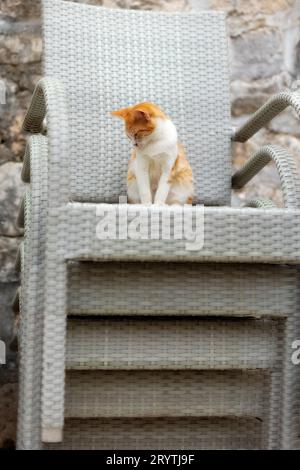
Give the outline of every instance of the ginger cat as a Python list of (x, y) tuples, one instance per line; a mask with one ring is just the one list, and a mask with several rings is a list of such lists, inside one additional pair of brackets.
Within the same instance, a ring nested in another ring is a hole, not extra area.
[(176, 127), (160, 108), (151, 102), (143, 102), (130, 107), (117, 110), (112, 112), (113, 115), (124, 119), (126, 133), (133, 143), (134, 147), (128, 168), (127, 183), (128, 199), (130, 203), (155, 204), (163, 205), (180, 204), (191, 204), (193, 199), (193, 179), (192, 170), (185, 154), (183, 146), (178, 142)]

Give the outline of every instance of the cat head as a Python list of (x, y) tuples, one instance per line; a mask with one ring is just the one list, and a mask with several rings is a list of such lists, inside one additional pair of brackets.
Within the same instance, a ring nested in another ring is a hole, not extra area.
[(167, 117), (159, 107), (152, 103), (148, 102), (140, 103), (127, 108), (123, 108), (112, 112), (112, 115), (123, 119), (125, 124), (125, 131), (127, 135), (132, 141), (135, 146), (144, 146), (151, 138), (151, 134), (156, 130), (158, 119), (167, 119)]

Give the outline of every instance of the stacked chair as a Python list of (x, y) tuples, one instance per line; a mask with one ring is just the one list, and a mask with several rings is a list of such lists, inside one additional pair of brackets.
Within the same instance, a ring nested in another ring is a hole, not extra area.
[[(231, 131), (226, 27), (224, 13), (210, 11), (174, 13), (116, 10), (56, 0), (43, 0), (44, 76), (37, 85), (23, 127), (32, 134), (28, 139), (22, 177), (28, 184), (18, 221), (25, 226), (24, 242), (19, 251), (17, 267), (21, 269), (21, 288), (18, 294), (21, 314), (20, 341), (20, 378), (18, 436), (18, 449), (268, 449), (297, 447), (300, 415), (300, 370), (292, 359), (296, 340), (300, 338), (299, 282), (298, 267), (300, 263), (300, 185), (294, 161), (285, 150), (269, 143), (248, 159), (248, 163), (232, 177), (231, 158), (231, 141), (244, 142), (290, 104), (300, 116), (300, 96), (295, 92), (283, 92), (272, 98), (237, 131)], [(126, 170), (130, 149), (119, 122), (109, 116), (111, 110), (146, 100), (153, 101), (166, 110), (175, 123), (192, 165), (196, 190), (194, 206), (184, 208), (186, 215), (204, 214), (204, 245), (189, 251), (183, 238), (97, 237), (100, 213), (122, 225), (125, 216), (131, 221), (139, 208), (147, 221), (152, 215), (176, 217), (183, 208), (119, 204), (119, 196), (126, 195)], [(269, 201), (258, 198), (242, 208), (230, 208), (231, 189), (241, 187), (271, 160), (277, 165), (283, 190), (284, 208), (277, 208)]]

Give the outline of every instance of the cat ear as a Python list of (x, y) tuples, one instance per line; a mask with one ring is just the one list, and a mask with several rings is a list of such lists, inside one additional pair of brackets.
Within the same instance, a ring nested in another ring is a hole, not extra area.
[(134, 117), (137, 121), (138, 120), (146, 122), (149, 122), (151, 119), (150, 115), (147, 111), (139, 109), (136, 109), (133, 111)]
[(121, 109), (112, 111), (111, 114), (113, 116), (125, 119), (128, 113), (128, 112), (127, 108), (123, 108)]

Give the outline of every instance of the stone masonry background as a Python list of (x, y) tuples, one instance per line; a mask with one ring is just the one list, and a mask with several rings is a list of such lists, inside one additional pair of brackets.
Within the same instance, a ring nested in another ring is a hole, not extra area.
[[(24, 188), (20, 181), (20, 173), (25, 144), (25, 137), (21, 130), (22, 121), (35, 85), (41, 74), (41, 58), (42, 48), (41, 37), (40, 0), (0, 0), (0, 337), (7, 345), (7, 364), (0, 369), (0, 447), (13, 447), (15, 442), (17, 397), (17, 353), (9, 346), (12, 335), (14, 319), (11, 309), (11, 302), (18, 284), (18, 277), (14, 271), (14, 261), (22, 233), (16, 225), (16, 215)], [(121, 8), (177, 10), (194, 9), (210, 9), (223, 10), (227, 13), (228, 29), (230, 37), (232, 111), (233, 126), (237, 126), (267, 100), (269, 96), (288, 87), (300, 87), (300, 0), (76, 0), (82, 2)], [(292, 111), (288, 110), (279, 116), (247, 144), (235, 144), (233, 148), (233, 164), (239, 167), (259, 146), (272, 142), (286, 147), (295, 158), (300, 171), (300, 125)], [(240, 205), (247, 198), (257, 195), (271, 197), (278, 205), (282, 204), (278, 175), (274, 166), (269, 165), (246, 188), (233, 196), (233, 205)], [(6, 87), (6, 104), (3, 104), (3, 92), (1, 84)]]

